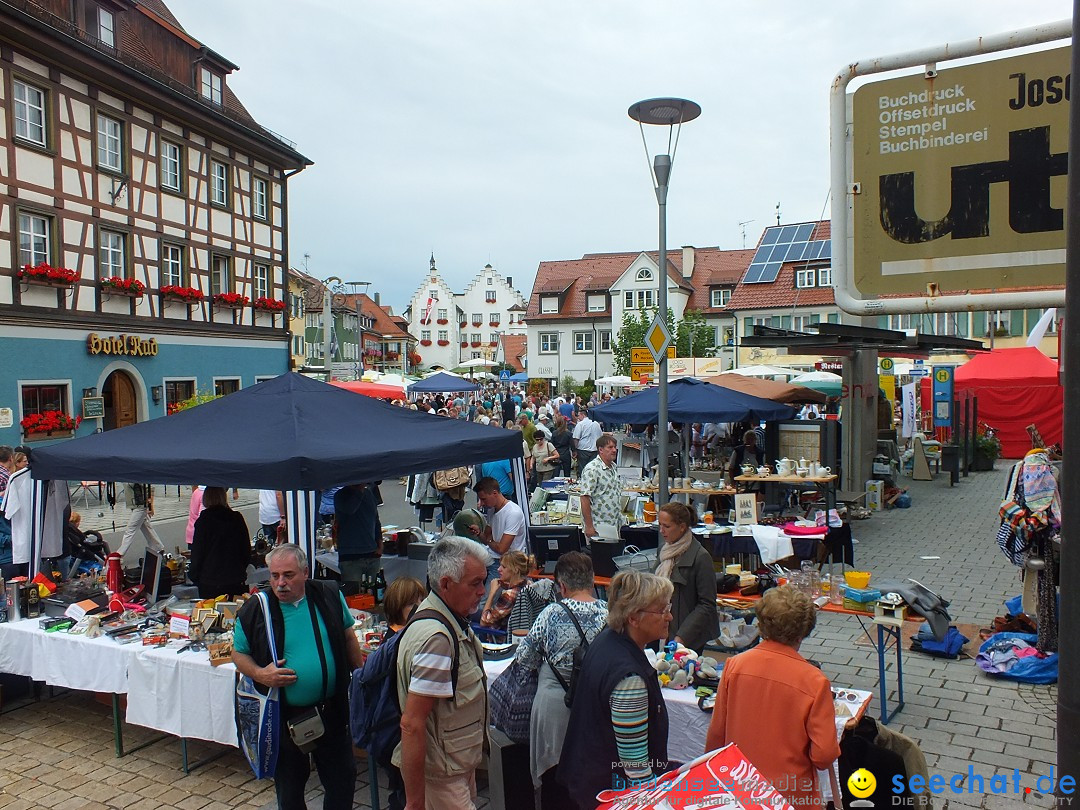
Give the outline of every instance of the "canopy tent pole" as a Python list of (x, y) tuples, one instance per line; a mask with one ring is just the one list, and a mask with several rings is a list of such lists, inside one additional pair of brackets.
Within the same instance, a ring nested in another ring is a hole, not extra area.
[(318, 493), (314, 491), (294, 490), (285, 493), (286, 517), (290, 541), (300, 546), (308, 556), (309, 567), (308, 576), (314, 579), (316, 566), (315, 555), (318, 549), (316, 525), (318, 514)]
[(528, 531), (530, 524), (530, 513), (528, 497), (528, 491), (524, 457), (516, 457), (511, 459), (511, 469), (517, 503), (521, 508), (525, 519), (526, 531)]

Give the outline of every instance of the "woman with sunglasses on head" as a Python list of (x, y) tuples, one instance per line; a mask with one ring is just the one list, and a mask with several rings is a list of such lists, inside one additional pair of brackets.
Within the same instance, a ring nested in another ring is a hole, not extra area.
[(590, 645), (575, 687), (575, 696), (556, 777), (580, 808), (595, 808), (597, 794), (613, 787), (617, 780), (649, 780), (667, 771), (668, 715), (656, 673), (643, 652), (646, 645), (666, 638), (671, 615), (672, 582), (656, 575), (634, 571), (621, 571), (610, 581), (607, 626)]
[(794, 807), (821, 807), (820, 789), (816, 782), (816, 771), (829, 769), (840, 754), (834, 722), (835, 712), (830, 684), (826, 676), (798, 653), (800, 644), (814, 630), (817, 612), (810, 597), (789, 585), (767, 591), (756, 607), (762, 642), (758, 646), (728, 660), (722, 674), (706, 742), (709, 752), (732, 742)]

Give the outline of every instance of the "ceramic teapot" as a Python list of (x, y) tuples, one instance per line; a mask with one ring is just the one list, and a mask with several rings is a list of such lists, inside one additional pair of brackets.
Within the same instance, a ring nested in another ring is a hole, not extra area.
[(755, 472), (755, 468), (751, 463), (746, 463), (742, 465), (741, 470), (742, 474), (747, 475), (753, 475)]
[(785, 457), (776, 461), (776, 466), (777, 474), (781, 476), (789, 476), (794, 474), (795, 468), (795, 461)]

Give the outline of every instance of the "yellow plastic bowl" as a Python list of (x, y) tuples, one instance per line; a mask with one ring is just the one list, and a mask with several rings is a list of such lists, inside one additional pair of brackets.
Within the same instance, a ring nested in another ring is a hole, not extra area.
[(871, 578), (871, 572), (849, 571), (844, 574), (846, 584), (850, 587), (857, 589), (861, 589), (867, 587)]

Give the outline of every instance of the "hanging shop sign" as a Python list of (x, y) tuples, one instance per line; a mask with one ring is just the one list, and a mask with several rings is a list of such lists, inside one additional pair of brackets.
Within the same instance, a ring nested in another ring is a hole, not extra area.
[(87, 337), (87, 352), (91, 355), (103, 354), (108, 355), (141, 356), (156, 356), (158, 352), (158, 341), (153, 338), (144, 338), (134, 335), (100, 336), (96, 333), (90, 333)]

